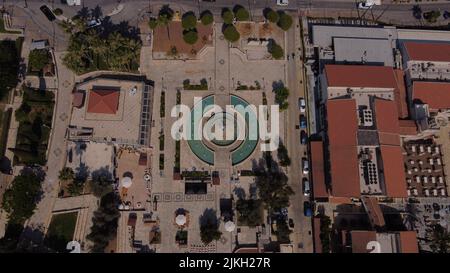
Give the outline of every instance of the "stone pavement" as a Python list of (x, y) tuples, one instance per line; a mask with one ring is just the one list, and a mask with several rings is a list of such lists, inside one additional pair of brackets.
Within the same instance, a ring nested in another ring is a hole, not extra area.
[[(52, 127), (48, 150), (47, 169), (47, 174), (42, 186), (44, 194), (41, 200), (37, 205), (35, 212), (25, 225), (31, 228), (41, 226), (45, 235), (45, 233), (51, 219), (52, 212), (59, 188), (58, 181), (58, 174), (64, 165), (66, 158), (66, 142), (65, 135), (69, 120), (70, 114), (72, 96), (70, 94), (74, 84), (74, 74), (62, 64), (63, 51), (55, 53), (59, 88), (56, 95), (56, 102), (52, 125)], [(39, 242), (44, 238), (33, 238), (32, 234), (22, 234), (26, 237), (31, 235), (31, 239)]]

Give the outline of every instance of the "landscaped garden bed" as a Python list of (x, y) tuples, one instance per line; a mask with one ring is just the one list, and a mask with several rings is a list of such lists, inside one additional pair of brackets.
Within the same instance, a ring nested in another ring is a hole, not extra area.
[(200, 84), (192, 84), (189, 79), (187, 79), (183, 81), (183, 89), (186, 90), (208, 90), (208, 83), (206, 79), (202, 79), (200, 80)]
[(54, 94), (49, 91), (37, 90), (24, 87), (23, 92), (24, 92), (22, 105), (15, 111), (15, 117), (19, 124), (17, 135), (16, 147), (11, 149), (14, 153), (14, 164), (36, 164), (45, 165), (46, 161), (46, 153), (51, 129), (54, 105)]
[(55, 74), (55, 70), (52, 55), (48, 49), (35, 49), (31, 51), (30, 50), (28, 68), (28, 74), (30, 75), (41, 76), (54, 76)]
[(242, 84), (242, 83), (238, 81), (237, 84), (236, 91), (253, 90), (260, 90), (261, 88), (261, 86), (259, 82), (257, 81), (253, 82), (256, 84), (254, 85), (250, 85)]

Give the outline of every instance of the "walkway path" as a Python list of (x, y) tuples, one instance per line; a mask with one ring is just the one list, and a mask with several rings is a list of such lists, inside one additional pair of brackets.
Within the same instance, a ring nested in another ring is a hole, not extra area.
[[(74, 74), (62, 64), (62, 58), (65, 53), (57, 52), (55, 54), (57, 73), (59, 81), (58, 84), (59, 87), (56, 96), (56, 103), (53, 120), (52, 130), (49, 142), (47, 166), (47, 174), (42, 186), (44, 193), (42, 200), (38, 204), (34, 214), (27, 222), (26, 226), (33, 228), (40, 227), (45, 234), (47, 228), (51, 219), (53, 208), (58, 191), (58, 174), (64, 165), (66, 158), (66, 143), (65, 134), (70, 119), (71, 101), (72, 96), (70, 95), (73, 88), (74, 80)], [(39, 243), (43, 238), (30, 238)], [(24, 237), (30, 234), (23, 234)]]

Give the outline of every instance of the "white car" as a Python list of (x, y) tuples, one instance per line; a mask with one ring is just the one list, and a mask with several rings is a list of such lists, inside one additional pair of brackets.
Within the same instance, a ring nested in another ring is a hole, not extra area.
[(287, 0), (277, 0), (277, 5), (280, 6), (287, 6), (289, 3), (289, 1)]
[(361, 9), (371, 9), (374, 5), (373, 3), (361, 2), (358, 3), (358, 8)]
[(66, 0), (66, 4), (70, 6), (80, 6), (81, 4), (81, 0)]
[(305, 158), (302, 159), (303, 174), (305, 175), (309, 174), (309, 161)]
[(87, 28), (91, 28), (95, 27), (100, 26), (102, 22), (101, 21), (100, 19), (93, 19), (89, 21), (88, 21), (86, 25), (87, 25)]
[(299, 103), (299, 109), (301, 113), (304, 113), (306, 110), (306, 102), (304, 98), (299, 98), (298, 105)]

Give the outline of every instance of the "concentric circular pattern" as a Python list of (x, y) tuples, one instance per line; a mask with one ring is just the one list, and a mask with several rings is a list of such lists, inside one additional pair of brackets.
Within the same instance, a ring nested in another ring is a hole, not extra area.
[[(225, 112), (220, 108), (214, 106), (214, 96), (204, 97), (200, 103), (196, 104), (192, 110), (191, 116), (192, 134), (191, 132), (192, 139), (188, 141), (190, 148), (197, 157), (210, 165), (214, 165), (214, 155), (216, 150), (221, 149), (226, 149), (231, 155), (233, 165), (240, 163), (248, 157), (256, 147), (257, 141), (258, 121), (257, 123), (256, 114), (253, 110), (247, 117), (243, 109), (249, 104), (246, 101), (236, 96), (232, 95), (230, 98), (231, 105), (235, 107), (240, 105), (244, 108), (235, 109), (233, 108)], [(193, 113), (198, 107), (202, 107), (202, 115), (196, 118)], [(250, 134), (249, 123), (253, 124), (252, 129)]]

